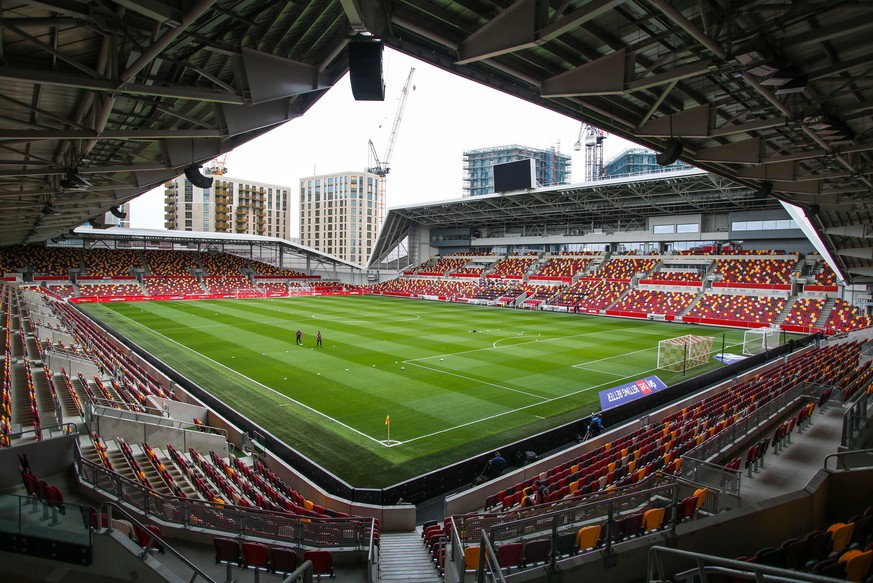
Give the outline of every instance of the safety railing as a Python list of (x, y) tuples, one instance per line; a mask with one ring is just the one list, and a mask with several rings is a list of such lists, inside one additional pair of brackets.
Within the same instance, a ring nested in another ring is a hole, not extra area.
[[(732, 469), (716, 464), (701, 460), (683, 458), (683, 478), (717, 489), (724, 494), (733, 496), (739, 499), (741, 495), (741, 483), (742, 471), (738, 469)], [(690, 467), (684, 468), (686, 462)]]
[(307, 560), (300, 565), (292, 572), (285, 577), (282, 581), (282, 583), (313, 583), (313, 563), (309, 560)]
[(168, 552), (173, 555), (193, 573), (188, 581), (192, 583), (200, 578), (209, 583), (217, 583), (182, 554), (171, 546), (168, 542), (150, 530), (134, 516), (119, 505), (109, 502), (103, 502), (96, 512), (106, 515), (106, 528), (99, 528), (96, 524), (92, 525), (98, 534), (110, 534), (114, 529), (113, 520), (119, 515), (136, 527), (142, 532), (147, 534), (148, 538), (143, 547), (143, 551), (139, 554), (139, 558), (143, 560), (150, 556), (153, 548), (159, 548), (164, 554)]
[[(825, 456), (823, 463), (823, 468), (828, 471), (844, 470), (848, 470), (873, 467), (873, 449), (861, 449), (859, 450), (849, 450), (831, 454)], [(833, 459), (837, 462), (836, 467), (832, 470), (828, 468), (828, 462)]]
[(841, 437), (841, 446), (849, 448), (855, 448), (869, 425), (869, 416), (870, 403), (873, 398), (873, 392), (864, 391), (847, 409), (844, 415)]
[[(657, 546), (652, 546), (649, 551), (647, 571), (647, 582), (669, 581), (687, 582), (726, 578), (732, 580), (748, 580), (760, 583), (766, 582), (781, 583), (811, 582), (818, 583), (833, 583), (834, 579), (815, 574), (779, 568), (676, 549)], [(671, 566), (668, 570), (666, 564)]]
[(46, 426), (42, 426), (38, 429), (34, 428), (22, 428), (18, 431), (10, 433), (8, 436), (9, 440), (13, 441), (22, 439), (31, 434), (38, 437), (39, 440), (45, 440), (51, 438), (60, 437), (70, 435), (76, 435), (78, 432), (77, 424), (69, 422), (67, 423), (57, 424)]
[(36, 496), (21, 496), (10, 494), (0, 494), (0, 532), (11, 535), (31, 537), (91, 548), (91, 531), (82, 519), (82, 515), (77, 504), (49, 503), (45, 500), (41, 500)]
[[(673, 533), (680, 517), (681, 501), (696, 493), (700, 485), (679, 479), (664, 482), (654, 487), (622, 494), (597, 496), (594, 501), (580, 501), (574, 506), (517, 519), (518, 513), (514, 512), (503, 515), (470, 515), (453, 517), (452, 546), (455, 560), (462, 570), (464, 547), (476, 543), (483, 534), (487, 534), (491, 544), (496, 546), (504, 543), (547, 538), (551, 541), (548, 563), (553, 570), (559, 557), (559, 537), (589, 525), (601, 525), (605, 549), (598, 549), (610, 555), (613, 546), (619, 538), (620, 530), (619, 523), (627, 516), (647, 508), (665, 508), (665, 514), (661, 525), (648, 534), (655, 535), (668, 530)], [(718, 492), (708, 491), (700, 510), (713, 515), (719, 507)]]
[(77, 478), (81, 484), (112, 498), (147, 517), (152, 517), (165, 523), (243, 537), (266, 537), (278, 542), (315, 548), (342, 548), (358, 550), (366, 549), (369, 540), (369, 531), (375, 530), (375, 520), (368, 518), (320, 518), (246, 508), (194, 499), (165, 496), (100, 465), (80, 457), (77, 452), (76, 468)]
[(713, 467), (701, 469), (702, 464), (711, 460), (732, 446), (747, 438), (776, 416), (784, 411), (794, 402), (803, 399), (818, 399), (823, 392), (831, 387), (809, 383), (804, 383), (787, 390), (751, 412), (744, 415), (685, 454), (682, 461), (682, 476), (695, 481), (699, 478), (701, 482), (711, 487), (721, 489), (739, 497), (740, 487), (740, 477), (729, 471), (718, 474)]
[(485, 532), (482, 532), (480, 542), (479, 563), (477, 569), (477, 583), (486, 583), (486, 581), (490, 581), (498, 583), (506, 583), (498, 557), (492, 544)]

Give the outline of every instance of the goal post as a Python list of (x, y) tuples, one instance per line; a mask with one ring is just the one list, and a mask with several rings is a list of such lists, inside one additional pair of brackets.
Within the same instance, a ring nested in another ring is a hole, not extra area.
[(266, 298), (268, 293), (264, 290), (259, 288), (240, 288), (236, 290), (235, 295), (237, 299), (256, 298)]
[(713, 341), (712, 337), (706, 336), (686, 335), (684, 336), (658, 341), (658, 361), (657, 368), (672, 371), (682, 371), (707, 364), (710, 358)]
[(743, 347), (743, 354), (748, 355), (753, 355), (762, 353), (779, 345), (779, 329), (771, 327), (763, 328), (749, 329), (744, 332)]

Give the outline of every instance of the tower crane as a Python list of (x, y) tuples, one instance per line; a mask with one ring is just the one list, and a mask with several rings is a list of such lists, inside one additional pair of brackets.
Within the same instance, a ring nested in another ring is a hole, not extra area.
[(410, 71), (401, 92), (400, 99), (391, 130), (384, 156), (380, 160), (372, 139), (369, 140), (369, 151), (373, 164), (366, 170), (381, 177), (379, 183), (378, 212), (378, 222), (380, 226), (384, 219), (386, 195), (386, 177), (390, 170), (390, 163), (410, 89), (416, 89), (412, 84), (412, 80), (415, 70), (414, 66)]
[(608, 135), (604, 131), (583, 122), (580, 127), (578, 138), (574, 145), (574, 151), (580, 151), (584, 143), (585, 151), (585, 178), (587, 182), (601, 180), (604, 174), (603, 155), (603, 142)]

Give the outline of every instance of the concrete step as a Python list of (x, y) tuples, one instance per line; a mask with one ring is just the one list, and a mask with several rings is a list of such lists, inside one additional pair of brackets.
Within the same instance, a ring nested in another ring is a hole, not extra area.
[(414, 581), (420, 583), (440, 583), (442, 580), (423, 542), (419, 530), (405, 533), (385, 533), (380, 538), (380, 574), (379, 581), (383, 583)]

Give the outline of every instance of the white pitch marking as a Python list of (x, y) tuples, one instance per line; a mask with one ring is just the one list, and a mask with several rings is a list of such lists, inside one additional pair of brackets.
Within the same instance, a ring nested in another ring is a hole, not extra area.
[(538, 395), (517, 389), (482, 380), (435, 368), (409, 361), (403, 361), (406, 363), (435, 372), (452, 376), (473, 382), (477, 384), (486, 385), (522, 394), (547, 401), (548, 397)]
[(239, 372), (172, 339), (133, 320), (127, 316), (119, 313), (119, 315), (129, 320), (134, 324), (175, 344), (231, 372), (247, 380), (252, 383), (270, 391), (301, 407), (335, 423), (359, 435), (376, 443), (381, 443), (381, 441), (366, 434), (322, 412), (294, 399)]

